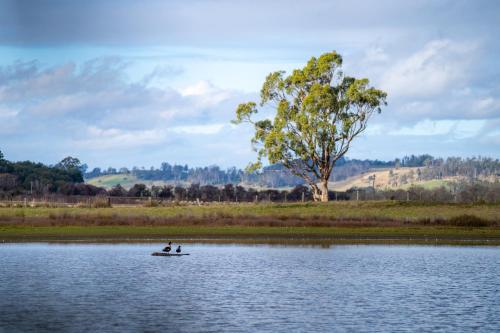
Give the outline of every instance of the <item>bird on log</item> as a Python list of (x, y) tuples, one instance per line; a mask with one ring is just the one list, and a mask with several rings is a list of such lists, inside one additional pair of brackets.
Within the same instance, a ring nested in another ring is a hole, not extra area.
[(163, 250), (163, 252), (165, 252), (169, 253), (171, 250), (171, 244), (170, 240), (168, 244)]

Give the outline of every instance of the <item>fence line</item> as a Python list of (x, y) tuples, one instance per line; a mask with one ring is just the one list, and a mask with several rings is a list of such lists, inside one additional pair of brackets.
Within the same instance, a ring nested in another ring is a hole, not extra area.
[[(245, 194), (235, 193), (232, 198), (222, 193), (212, 194), (208, 197), (202, 194), (198, 196), (184, 194), (180, 197), (163, 198), (159, 197), (129, 197), (107, 196), (89, 196), (75, 195), (71, 196), (59, 195), (45, 195), (41, 196), (21, 195), (5, 198), (0, 198), (0, 206), (27, 206), (72, 207), (108, 207), (113, 205), (126, 207), (143, 206), (154, 206), (168, 204), (186, 204), (199, 205), (211, 203), (222, 203), (227, 204), (242, 203), (259, 203), (273, 202), (277, 203), (296, 202), (312, 202), (311, 194), (307, 192), (298, 193), (278, 191), (265, 191), (263, 192), (254, 192)], [(420, 189), (398, 190), (392, 191), (352, 190), (344, 192), (331, 191), (328, 198), (332, 201), (361, 201), (384, 200), (409, 201), (414, 202), (472, 203), (477, 202), (496, 203), (500, 201), (500, 189), (498, 185), (482, 191), (477, 190), (452, 191), (441, 188), (432, 190)]]

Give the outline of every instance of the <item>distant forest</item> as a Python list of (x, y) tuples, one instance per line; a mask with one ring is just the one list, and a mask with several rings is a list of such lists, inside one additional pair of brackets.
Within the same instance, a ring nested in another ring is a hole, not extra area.
[[(29, 161), (13, 162), (6, 160), (0, 150), (0, 197), (7, 198), (20, 195), (45, 195), (49, 194), (93, 196), (100, 195), (141, 197), (148, 196), (171, 198), (196, 198), (203, 191), (203, 197), (229, 200), (232, 192), (236, 198), (250, 200), (258, 194), (273, 201), (273, 196), (279, 197), (278, 192), (282, 197), (286, 191), (264, 190), (258, 193), (250, 188), (257, 187), (275, 188), (284, 187), (295, 187), (293, 191), (288, 191), (289, 199), (302, 197), (302, 193), (309, 195), (308, 188), (303, 186), (302, 180), (292, 175), (282, 165), (273, 165), (266, 167), (259, 173), (248, 173), (236, 168), (222, 169), (216, 166), (190, 168), (186, 165), (171, 165), (163, 162), (159, 169), (152, 168), (148, 170), (135, 167), (130, 170), (123, 168), (118, 170), (111, 168), (102, 171), (98, 167), (87, 173), (87, 167), (76, 158), (68, 157), (56, 164), (50, 166)], [(429, 155), (412, 156), (388, 162), (373, 160), (340, 159), (335, 168), (331, 180), (341, 180), (377, 168), (417, 167), (415, 175), (419, 180), (440, 179), (444, 177), (457, 176), (473, 181), (492, 176), (499, 176), (500, 168), (500, 160), (482, 157), (468, 158), (451, 157), (446, 159), (436, 158)], [(128, 190), (118, 185), (110, 190), (84, 183), (84, 179), (119, 173), (134, 174), (140, 183)], [(173, 186), (154, 186), (148, 189), (140, 180), (148, 181), (155, 180), (173, 181)]]
[(11, 162), (5, 159), (0, 150), (0, 195), (28, 193), (56, 193), (61, 192), (64, 188), (73, 184), (83, 183), (84, 180), (79, 160), (71, 157), (66, 158), (54, 166), (49, 166), (39, 163), (29, 161)]
[[(125, 168), (116, 169), (111, 167), (106, 169), (95, 168), (91, 171), (84, 173), (85, 180), (105, 175), (124, 174), (131, 174), (140, 180), (149, 181), (161, 180), (182, 183), (184, 182), (205, 185), (244, 184), (272, 188), (291, 187), (304, 184), (303, 180), (290, 173), (284, 166), (277, 164), (264, 167), (261, 172), (249, 173), (237, 168), (222, 169), (218, 166), (196, 167), (190, 167), (186, 165), (173, 165), (165, 162), (158, 168), (152, 167), (148, 169), (135, 167), (131, 169)], [(372, 169), (381, 168), (416, 167), (420, 167), (418, 178), (421, 180), (440, 179), (444, 177), (459, 176), (468, 178), (489, 177), (500, 172), (500, 160), (484, 157), (462, 158), (458, 157), (436, 158), (427, 154), (417, 156), (413, 155), (391, 161), (365, 160), (341, 158), (334, 167), (330, 181), (340, 181), (358, 175)]]
[[(293, 175), (283, 166), (279, 164), (271, 165), (263, 168), (261, 172), (248, 173), (243, 170), (234, 167), (223, 170), (218, 166), (196, 167), (190, 167), (187, 165), (173, 165), (165, 162), (158, 168), (152, 167), (148, 169), (135, 167), (131, 169), (125, 168), (116, 169), (111, 167), (106, 169), (95, 168), (91, 171), (84, 174), (86, 180), (101, 176), (119, 174), (131, 174), (141, 180), (153, 181), (156, 180), (196, 183), (203, 185), (217, 185), (245, 183), (267, 187), (288, 187), (303, 184), (303, 180)], [(331, 178), (337, 180), (342, 180), (373, 168), (380, 168), (393, 167), (399, 160), (387, 162), (375, 160), (362, 160), (341, 158), (337, 163)]]

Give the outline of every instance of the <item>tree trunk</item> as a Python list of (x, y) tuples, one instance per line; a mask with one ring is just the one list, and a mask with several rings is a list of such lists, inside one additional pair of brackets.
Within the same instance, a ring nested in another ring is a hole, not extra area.
[(310, 184), (312, 191), (313, 196), (313, 200), (317, 202), (321, 201), (322, 202), (327, 202), (329, 201), (328, 196), (328, 180), (323, 180), (318, 184), (319, 183)]
[(316, 202), (321, 200), (321, 195), (320, 190), (317, 185), (318, 184), (310, 184), (313, 194), (313, 200)]
[(328, 202), (329, 198), (328, 197), (328, 180), (322, 180), (320, 185), (321, 195), (321, 202)]

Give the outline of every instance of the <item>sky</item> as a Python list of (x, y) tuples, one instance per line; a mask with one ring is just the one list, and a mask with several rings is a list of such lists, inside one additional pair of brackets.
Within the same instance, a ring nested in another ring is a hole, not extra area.
[(369, 78), (371, 85), (388, 92), (388, 105), (370, 120), (366, 132), (355, 140), (347, 156), (351, 158), (391, 160), (405, 155), (426, 153), (436, 156), (483, 156), (500, 158), (500, 1), (425, 0), (403, 1), (322, 1), (318, 0), (296, 1), (181, 0), (163, 1), (43, 1), (0, 1), (0, 149), (9, 160), (30, 160), (53, 164), (67, 156), (73, 156), (92, 167), (157, 167), (163, 161), (194, 166), (218, 165), (243, 167), (257, 158), (251, 147), (252, 128), (248, 125), (231, 125), (238, 103), (259, 100), (259, 92), (266, 75), (277, 70), (289, 71), (303, 67), (310, 57), (334, 50), (343, 56), (346, 75)]

